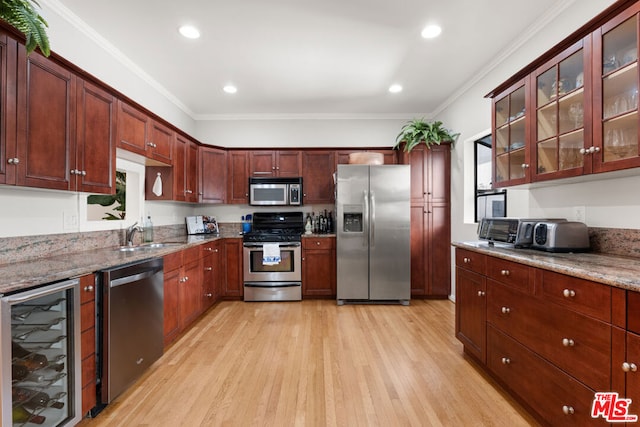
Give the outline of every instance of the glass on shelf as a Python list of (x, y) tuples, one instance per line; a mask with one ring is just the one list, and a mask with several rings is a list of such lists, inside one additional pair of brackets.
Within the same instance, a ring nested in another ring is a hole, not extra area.
[(638, 69), (637, 62), (608, 76), (603, 79), (603, 119), (608, 119), (637, 109), (638, 105), (638, 82), (637, 84)]
[(629, 158), (636, 157), (640, 154), (638, 151), (638, 127), (636, 114), (629, 114), (619, 118), (605, 122), (603, 133), (603, 158), (604, 162), (614, 161)]
[(555, 138), (537, 144), (537, 168), (536, 170), (538, 174), (553, 172), (558, 170), (557, 166), (558, 162), (557, 151), (557, 139)]
[(559, 162), (559, 170), (564, 170), (584, 167), (584, 156), (580, 151), (584, 146), (584, 133), (582, 129), (562, 136), (559, 139), (559, 150), (558, 154)]

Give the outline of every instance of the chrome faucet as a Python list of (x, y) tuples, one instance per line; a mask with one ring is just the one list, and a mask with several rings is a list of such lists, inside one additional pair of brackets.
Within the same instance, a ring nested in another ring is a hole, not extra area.
[(141, 232), (143, 231), (142, 227), (138, 226), (138, 224), (137, 220), (134, 224), (127, 228), (126, 235), (126, 242), (127, 246), (133, 246), (133, 239), (136, 231)]

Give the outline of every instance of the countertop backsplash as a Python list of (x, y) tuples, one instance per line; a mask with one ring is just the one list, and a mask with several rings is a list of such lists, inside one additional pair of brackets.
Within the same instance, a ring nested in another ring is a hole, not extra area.
[[(84, 232), (0, 238), (0, 265), (51, 256), (67, 254), (110, 247), (125, 245), (125, 230), (107, 230), (103, 231)], [(186, 236), (186, 227), (183, 223), (178, 225), (158, 226), (154, 227), (154, 241), (161, 242)], [(229, 237), (239, 234), (242, 228), (242, 223), (219, 223), (220, 234)], [(142, 233), (137, 233), (134, 238), (134, 243), (141, 243)]]

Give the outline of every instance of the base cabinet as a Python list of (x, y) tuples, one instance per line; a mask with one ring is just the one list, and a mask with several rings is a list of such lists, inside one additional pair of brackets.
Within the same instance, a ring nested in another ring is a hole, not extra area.
[(80, 277), (80, 298), (81, 306), (80, 310), (81, 320), (81, 364), (82, 404), (81, 402), (82, 414), (86, 415), (90, 410), (96, 406), (96, 349), (96, 309), (95, 296), (96, 292), (95, 279), (95, 275), (92, 274)]
[(335, 247), (336, 239), (333, 237), (322, 237), (318, 238), (310, 237), (303, 237), (302, 242), (302, 248), (303, 252), (302, 261), (302, 294), (303, 298), (323, 297), (336, 297), (336, 256)]
[(237, 299), (243, 297), (243, 261), (242, 250), (243, 252), (242, 240), (238, 238), (226, 239), (223, 242), (223, 258), (226, 262), (225, 263), (224, 280), (222, 284), (222, 297), (230, 299)]

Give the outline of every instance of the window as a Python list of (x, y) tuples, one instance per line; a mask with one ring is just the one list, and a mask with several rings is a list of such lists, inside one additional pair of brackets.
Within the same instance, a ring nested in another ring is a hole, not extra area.
[(475, 221), (478, 222), (485, 217), (506, 217), (506, 190), (494, 190), (492, 183), (492, 137), (490, 134), (479, 139), (474, 142), (475, 180)]

